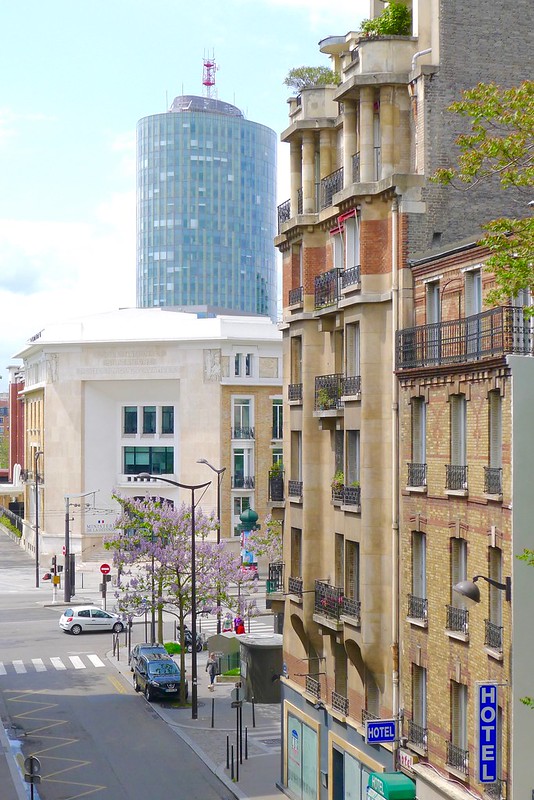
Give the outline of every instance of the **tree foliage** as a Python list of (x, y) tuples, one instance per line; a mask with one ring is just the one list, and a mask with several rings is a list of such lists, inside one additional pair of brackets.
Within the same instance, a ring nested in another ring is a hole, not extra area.
[[(525, 562), (529, 567), (534, 567), (534, 550), (527, 549), (525, 548), (522, 554), (517, 556), (518, 560)], [(529, 696), (520, 698), (520, 701), (528, 707), (534, 710), (534, 698)]]
[(327, 67), (321, 66), (314, 67), (302, 66), (290, 70), (283, 83), (294, 90), (295, 94), (299, 94), (304, 89), (327, 85), (339, 84), (339, 76), (334, 71)]
[(265, 520), (263, 528), (250, 533), (248, 539), (248, 548), (260, 557), (266, 556), (270, 563), (276, 563), (282, 561), (282, 525), (280, 520), (273, 519), (270, 514)]
[(402, 2), (389, 2), (380, 15), (372, 19), (364, 19), (361, 25), (361, 32), (367, 36), (396, 35), (410, 35), (412, 30), (411, 19), (411, 13), (408, 7)]
[(0, 435), (0, 469), (7, 469), (9, 466), (9, 442), (8, 437), (6, 434)]
[(437, 182), (468, 190), (482, 182), (492, 181), (518, 204), (518, 218), (503, 217), (489, 222), (483, 226), (486, 233), (480, 244), (487, 246), (491, 254), (486, 263), (495, 274), (496, 287), (488, 296), (489, 302), (496, 304), (506, 303), (523, 289), (534, 290), (534, 219), (529, 210), (534, 180), (534, 82), (526, 81), (515, 87), (503, 88), (495, 84), (480, 84), (464, 92), (461, 100), (452, 104), (448, 110), (470, 121), (470, 131), (459, 136), (456, 142), (460, 150), (457, 166), (439, 169), (432, 178)]

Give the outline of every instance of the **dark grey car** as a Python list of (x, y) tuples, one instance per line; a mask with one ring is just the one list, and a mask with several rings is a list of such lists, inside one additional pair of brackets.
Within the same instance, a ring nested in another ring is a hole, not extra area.
[(167, 651), (163, 644), (138, 643), (130, 651), (128, 662), (130, 666), (130, 670), (133, 672), (136, 664), (138, 663), (141, 656), (152, 653), (157, 653), (163, 655), (168, 655)]
[[(170, 656), (157, 653), (152, 653), (141, 656), (134, 668), (133, 683), (136, 692), (143, 692), (148, 701), (157, 698), (178, 697), (180, 690), (180, 681), (181, 675), (179, 667)], [(188, 686), (186, 682), (186, 699), (188, 696)]]

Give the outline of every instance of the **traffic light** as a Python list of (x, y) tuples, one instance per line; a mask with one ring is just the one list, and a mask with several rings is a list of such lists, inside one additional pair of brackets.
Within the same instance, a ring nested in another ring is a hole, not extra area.
[(50, 570), (53, 575), (56, 575), (57, 573), (57, 556), (55, 555), (53, 556), (52, 557), (52, 561), (51, 570)]

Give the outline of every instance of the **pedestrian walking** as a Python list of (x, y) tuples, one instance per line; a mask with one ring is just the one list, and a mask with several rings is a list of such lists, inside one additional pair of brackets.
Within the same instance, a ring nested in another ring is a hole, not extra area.
[(222, 632), (231, 632), (233, 629), (233, 623), (232, 616), (231, 612), (227, 612), (223, 620), (222, 628)]
[(217, 661), (213, 653), (210, 653), (206, 664), (206, 672), (208, 672), (210, 681), (209, 690), (214, 692), (214, 683), (217, 670)]

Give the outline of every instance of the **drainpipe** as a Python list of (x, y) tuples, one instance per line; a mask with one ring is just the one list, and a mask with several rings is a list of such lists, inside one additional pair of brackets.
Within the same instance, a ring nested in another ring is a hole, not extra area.
[[(391, 545), (392, 551), (392, 581), (391, 585), (392, 597), (392, 705), (393, 717), (398, 720), (399, 712), (399, 562), (399, 407), (399, 393), (397, 377), (392, 369), (392, 487), (392, 505), (391, 509), (392, 529)], [(391, 205), (392, 219), (392, 350), (393, 359), (395, 358), (396, 332), (399, 327), (399, 289), (398, 266), (398, 199), (395, 195)], [(393, 752), (395, 768), (397, 763), (397, 743)]]
[(412, 58), (411, 65), (411, 69), (412, 73), (415, 70), (416, 64), (417, 59), (424, 55), (425, 55), (431, 52), (432, 48), (426, 48), (415, 53)]

